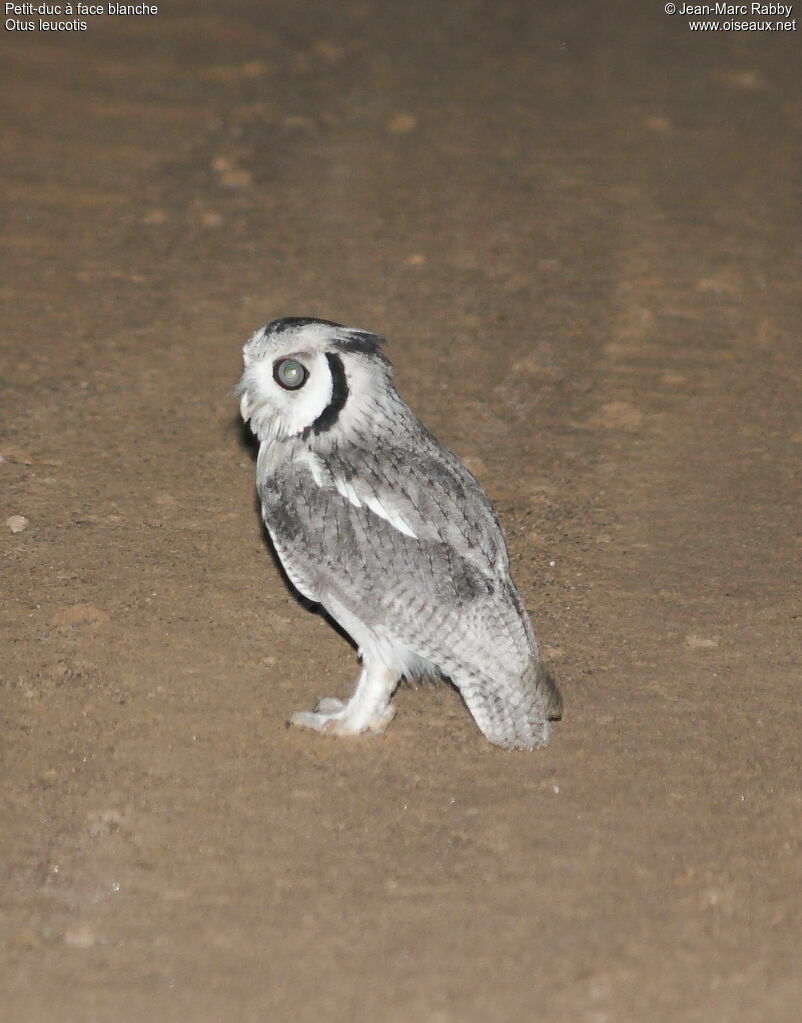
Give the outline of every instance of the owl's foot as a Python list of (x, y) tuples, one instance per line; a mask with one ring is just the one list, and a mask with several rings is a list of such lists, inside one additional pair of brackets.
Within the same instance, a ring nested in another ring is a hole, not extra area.
[(362, 707), (353, 707), (353, 701), (347, 702), (334, 698), (323, 698), (318, 704), (314, 712), (295, 712), (290, 717), (289, 724), (312, 729), (325, 734), (340, 736), (363, 734), (383, 734), (395, 714), (395, 708), (389, 705), (369, 715), (364, 714)]
[(363, 666), (353, 695), (348, 702), (333, 698), (321, 699), (313, 712), (296, 712), (289, 719), (290, 724), (315, 730), (325, 734), (344, 736), (362, 734), (383, 734), (395, 714), (395, 710), (390, 704), (390, 698), (401, 674), (365, 657)]
[(316, 712), (332, 714), (343, 710), (346, 705), (346, 701), (336, 698), (323, 698), (319, 700), (315, 708)]

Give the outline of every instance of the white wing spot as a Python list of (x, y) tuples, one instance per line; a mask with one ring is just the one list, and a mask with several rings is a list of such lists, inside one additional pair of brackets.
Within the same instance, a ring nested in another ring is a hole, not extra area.
[(365, 502), (370, 510), (385, 520), (400, 532), (414, 539), (418, 539), (416, 535), (406, 522), (399, 514), (387, 509), (383, 503), (374, 495), (369, 498), (365, 498)]
[[(413, 539), (418, 539), (417, 535), (400, 514), (390, 509), (375, 495), (358, 495), (353, 484), (338, 476), (333, 476), (332, 480), (337, 491), (357, 509), (365, 506), (375, 514), (386, 521), (397, 530)], [(321, 465), (317, 463), (317, 459), (312, 455), (306, 460), (317, 484), (321, 487), (325, 486)]]
[(327, 471), (324, 463), (312, 452), (302, 452), (298, 457), (298, 461), (305, 465), (310, 471), (316, 485), (322, 489), (325, 485), (325, 477), (324, 472)]
[(339, 477), (334, 476), (334, 482), (335, 486), (339, 493), (357, 508), (361, 507), (362, 503), (352, 484)]

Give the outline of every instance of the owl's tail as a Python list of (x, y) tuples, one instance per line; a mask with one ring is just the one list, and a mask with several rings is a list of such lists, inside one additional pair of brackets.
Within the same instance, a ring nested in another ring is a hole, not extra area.
[(541, 662), (537, 663), (535, 678), (535, 684), (538, 691), (542, 694), (545, 704), (545, 717), (549, 720), (561, 720), (563, 715), (563, 698), (559, 688), (551, 672)]
[(533, 749), (547, 745), (550, 730), (549, 721), (561, 719), (563, 707), (561, 694), (550, 672), (533, 658), (522, 677), (499, 679), (477, 674), (452, 676), (480, 730), (491, 743), (509, 749)]

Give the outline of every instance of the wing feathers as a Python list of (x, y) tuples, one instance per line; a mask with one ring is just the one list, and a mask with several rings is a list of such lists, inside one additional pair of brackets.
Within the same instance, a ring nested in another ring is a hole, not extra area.
[[(259, 487), (268, 528), (273, 515), (284, 524), (280, 534), (293, 540), (275, 545), (292, 582), (334, 612), (341, 607), (368, 629), (440, 669), (457, 685), (482, 732), (491, 742), (510, 748), (532, 748), (547, 742), (548, 720), (559, 713), (559, 693), (549, 677), (540, 669), (532, 630), (509, 576), (506, 552), (498, 523), (483, 492), (466, 470), (464, 477), (445, 464), (426, 490), (422, 472), (401, 459), (385, 461), (386, 471), (380, 474), (375, 457), (368, 452), (358, 471), (340, 459), (306, 451)], [(385, 474), (399, 468), (398, 478), (391, 483)]]

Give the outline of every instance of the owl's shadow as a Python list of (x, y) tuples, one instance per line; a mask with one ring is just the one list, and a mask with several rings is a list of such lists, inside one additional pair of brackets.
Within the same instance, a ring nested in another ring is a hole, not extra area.
[[(262, 515), (261, 502), (255, 489), (253, 500), (255, 511), (260, 523), (263, 539), (267, 550), (289, 593), (302, 608), (323, 618), (339, 636), (346, 640), (353, 649), (358, 650), (357, 645), (346, 631), (328, 613), (321, 605), (310, 600), (298, 592), (290, 580), (276, 551)], [(240, 448), (255, 464), (259, 451), (259, 443), (249, 426), (237, 416), (235, 420)]]

